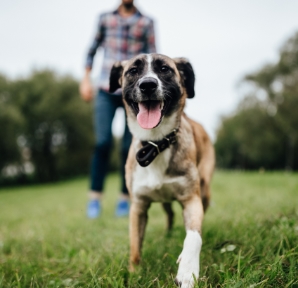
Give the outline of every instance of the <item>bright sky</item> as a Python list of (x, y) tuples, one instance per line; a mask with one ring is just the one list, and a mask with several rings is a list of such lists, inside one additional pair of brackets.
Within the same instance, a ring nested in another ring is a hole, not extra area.
[[(290, 0), (210, 0), (206, 1), (198, 0), (135, 0), (135, 4), (141, 11), (154, 19), (157, 38), (157, 44), (158, 52), (173, 57), (187, 57), (193, 65), (196, 75), (196, 97), (188, 101), (186, 111), (189, 116), (203, 124), (213, 139), (221, 117), (234, 109), (241, 98), (241, 92), (236, 88), (243, 75), (256, 70), (265, 64), (276, 60), (279, 49), (284, 42), (298, 30), (298, 1)], [(10, 77), (26, 76), (33, 68), (41, 68), (50, 67), (62, 73), (70, 73), (78, 79), (82, 77), (86, 53), (95, 32), (97, 17), (100, 13), (112, 10), (117, 7), (120, 0), (53, 0), (49, 1), (31, 0), (0, 0), (0, 72)], [(113, 129), (116, 134), (121, 133), (123, 114), (118, 111)], [(98, 76), (101, 63), (99, 52), (93, 72), (94, 79)]]

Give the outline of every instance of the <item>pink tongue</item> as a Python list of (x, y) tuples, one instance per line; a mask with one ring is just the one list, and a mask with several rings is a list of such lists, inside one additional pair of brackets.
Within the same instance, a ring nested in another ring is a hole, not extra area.
[(140, 126), (144, 129), (151, 129), (157, 126), (160, 121), (161, 117), (160, 101), (151, 101), (149, 106), (144, 105), (143, 103), (139, 103), (139, 112), (137, 116), (137, 120)]

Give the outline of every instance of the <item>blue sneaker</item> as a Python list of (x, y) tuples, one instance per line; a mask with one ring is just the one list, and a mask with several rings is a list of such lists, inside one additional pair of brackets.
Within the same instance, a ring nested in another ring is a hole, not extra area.
[(89, 218), (93, 219), (98, 217), (101, 211), (101, 205), (99, 200), (93, 199), (88, 202), (87, 209), (87, 214), (88, 218)]
[(123, 217), (128, 215), (129, 213), (129, 201), (127, 200), (119, 200), (117, 204), (116, 210), (115, 213), (117, 217)]

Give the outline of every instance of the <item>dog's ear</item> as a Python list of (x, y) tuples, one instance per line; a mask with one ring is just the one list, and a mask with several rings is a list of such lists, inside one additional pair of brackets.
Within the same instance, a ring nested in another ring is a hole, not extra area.
[(116, 62), (113, 66), (111, 70), (110, 77), (109, 82), (110, 80), (110, 83), (109, 92), (112, 93), (116, 91), (117, 89), (121, 88), (122, 84), (122, 80), (123, 66), (122, 62)]
[(179, 72), (182, 79), (184, 83), (185, 89), (186, 87), (187, 97), (189, 98), (193, 98), (195, 95), (194, 84), (195, 86), (195, 75), (192, 66), (187, 59), (183, 58), (175, 58), (173, 59)]

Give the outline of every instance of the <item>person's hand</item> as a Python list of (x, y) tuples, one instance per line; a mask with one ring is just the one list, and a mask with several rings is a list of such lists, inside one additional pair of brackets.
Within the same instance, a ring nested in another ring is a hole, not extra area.
[(93, 99), (93, 89), (92, 84), (90, 80), (89, 73), (86, 73), (86, 74), (82, 80), (80, 84), (79, 90), (82, 98), (84, 101), (89, 102)]

